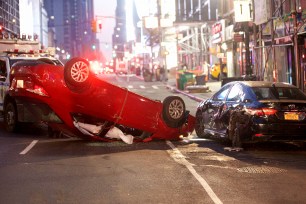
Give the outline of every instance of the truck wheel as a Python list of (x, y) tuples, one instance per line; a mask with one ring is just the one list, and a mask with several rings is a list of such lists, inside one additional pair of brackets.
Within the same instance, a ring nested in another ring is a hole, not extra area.
[(83, 91), (83, 90), (88, 88), (90, 84), (90, 66), (87, 60), (77, 57), (73, 58), (66, 63), (64, 67), (64, 76), (65, 82), (69, 88), (73, 91), (78, 92)]
[(14, 103), (10, 101), (5, 105), (4, 110), (4, 121), (5, 127), (8, 132), (16, 132), (18, 128), (18, 120), (17, 109), (15, 103)]
[(162, 111), (163, 118), (165, 122), (169, 127), (176, 128), (181, 127), (184, 122), (186, 118), (185, 117), (185, 111), (186, 113), (185, 104), (184, 102), (180, 97), (176, 96), (168, 96), (163, 102), (163, 113)]

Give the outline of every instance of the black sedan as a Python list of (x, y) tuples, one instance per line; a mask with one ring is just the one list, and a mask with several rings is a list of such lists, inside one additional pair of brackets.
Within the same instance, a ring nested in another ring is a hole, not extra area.
[(237, 81), (226, 84), (209, 99), (200, 103), (197, 108), (195, 130), (198, 136), (202, 138), (223, 138), (232, 142), (233, 146), (239, 146), (243, 143), (261, 141), (306, 141), (306, 95), (296, 87), (286, 83), (278, 82), (278, 83), (259, 81)]

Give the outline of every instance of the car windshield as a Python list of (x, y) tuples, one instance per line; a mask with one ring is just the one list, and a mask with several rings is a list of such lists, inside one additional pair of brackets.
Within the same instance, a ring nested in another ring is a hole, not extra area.
[(306, 100), (306, 95), (297, 88), (285, 87), (252, 87), (252, 90), (256, 96), (258, 100), (271, 100), (276, 99), (297, 100)]

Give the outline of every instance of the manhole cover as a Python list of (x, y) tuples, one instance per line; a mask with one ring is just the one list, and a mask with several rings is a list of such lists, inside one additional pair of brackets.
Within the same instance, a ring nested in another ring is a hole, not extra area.
[(238, 172), (251, 173), (279, 173), (286, 172), (286, 170), (284, 169), (282, 169), (274, 167), (264, 166), (248, 166), (250, 167), (237, 168)]

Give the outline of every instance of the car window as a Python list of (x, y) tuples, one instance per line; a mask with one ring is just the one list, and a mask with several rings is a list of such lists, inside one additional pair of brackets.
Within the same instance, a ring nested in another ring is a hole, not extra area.
[(272, 87), (253, 87), (252, 89), (257, 99), (258, 100), (277, 99), (277, 98), (274, 93), (273, 95)]
[(240, 98), (241, 92), (242, 87), (238, 84), (237, 84), (233, 86), (230, 91), (227, 97), (226, 101), (238, 101), (242, 98)]
[(230, 86), (225, 85), (224, 87), (223, 87), (214, 95), (213, 100), (216, 101), (224, 101), (226, 96), (227, 96), (227, 94), (229, 90)]
[(5, 81), (5, 80), (7, 76), (6, 62), (2, 60), (0, 60), (0, 81)]
[(305, 94), (300, 91), (299, 89), (295, 88), (286, 88), (288, 87), (284, 88), (283, 87), (281, 88), (277, 88), (278, 93), (279, 95), (279, 99), (298, 100), (306, 100), (306, 98)]
[(277, 99), (296, 100), (306, 100), (306, 95), (297, 88), (285, 87), (277, 87), (275, 93), (275, 89), (272, 87), (253, 87), (252, 89), (258, 100), (270, 100)]

